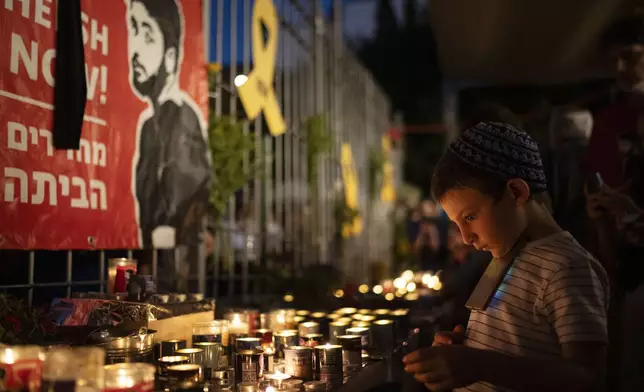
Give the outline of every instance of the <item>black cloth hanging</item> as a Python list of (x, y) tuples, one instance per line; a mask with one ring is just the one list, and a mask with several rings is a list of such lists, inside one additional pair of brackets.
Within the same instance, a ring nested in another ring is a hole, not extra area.
[(54, 109), (53, 144), (56, 149), (79, 149), (87, 92), (84, 51), (81, 22), (81, 0), (59, 0), (57, 16), (56, 53), (54, 99)]

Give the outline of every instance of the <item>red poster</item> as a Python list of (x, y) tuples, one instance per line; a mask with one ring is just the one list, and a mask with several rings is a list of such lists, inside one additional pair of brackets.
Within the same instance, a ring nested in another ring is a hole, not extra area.
[(0, 4), (0, 147), (0, 249), (98, 249), (172, 246), (190, 240), (206, 202), (210, 174), (205, 121), (207, 114), (207, 85), (203, 47), (202, 0), (81, 0), (88, 95), (80, 150), (54, 150), (51, 143), (55, 50), (55, 0), (3, 0)]

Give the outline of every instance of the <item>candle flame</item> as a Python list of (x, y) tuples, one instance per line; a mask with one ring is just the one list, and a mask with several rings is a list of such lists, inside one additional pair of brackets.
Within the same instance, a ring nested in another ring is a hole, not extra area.
[(265, 391), (266, 392), (274, 392), (276, 391), (274, 387), (270, 386), (268, 386)]
[(241, 324), (241, 319), (238, 313), (233, 316), (232, 324), (238, 325)]
[(135, 381), (132, 377), (128, 375), (128, 372), (124, 369), (118, 369), (117, 372), (117, 379), (116, 381), (119, 388), (131, 388), (135, 385)]
[(15, 359), (13, 351), (11, 348), (7, 348), (2, 359), (2, 363), (9, 364), (13, 364), (15, 361)]
[(290, 378), (291, 377), (289, 374), (283, 373), (278, 369), (276, 369), (274, 374), (270, 377), (275, 380), (282, 381)]

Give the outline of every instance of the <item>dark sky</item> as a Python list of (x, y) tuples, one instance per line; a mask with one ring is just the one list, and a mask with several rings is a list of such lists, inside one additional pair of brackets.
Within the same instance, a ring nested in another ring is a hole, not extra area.
[[(223, 31), (222, 60), (217, 61), (229, 65), (231, 56), (231, 39), (235, 37), (237, 52), (236, 58), (238, 63), (242, 63), (244, 34), (249, 34), (249, 31), (245, 31), (243, 23), (244, 13), (244, 4), (249, 3), (251, 8), (254, 1), (238, 0), (223, 1)], [(344, 0), (344, 31), (345, 37), (352, 39), (371, 36), (374, 32), (377, 0)], [(216, 61), (216, 41), (218, 0), (211, 0), (211, 11), (209, 61)], [(292, 9), (289, 0), (273, 0), (279, 14), (285, 15), (285, 10)], [(237, 7), (237, 20), (235, 34), (231, 30), (231, 7), (236, 1)], [(290, 38), (286, 32), (282, 31), (280, 45), (289, 45), (289, 47), (297, 47), (296, 43)], [(392, 4), (397, 14), (401, 18), (404, 0), (392, 0)], [(332, 0), (322, 0), (324, 11), (330, 15)], [(296, 16), (293, 20), (286, 19), (296, 25), (305, 26), (304, 22)], [(304, 26), (301, 35), (306, 36), (310, 34)], [(301, 4), (312, 4), (310, 0), (301, 2)], [(293, 54), (292, 59), (299, 55)], [(286, 15), (291, 13), (286, 10)]]

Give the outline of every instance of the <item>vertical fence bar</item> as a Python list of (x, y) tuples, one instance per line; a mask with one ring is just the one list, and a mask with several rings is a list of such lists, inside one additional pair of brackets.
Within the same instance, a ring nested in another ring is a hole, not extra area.
[[(222, 113), (222, 102), (223, 100), (221, 84), (223, 79), (222, 75), (223, 69), (223, 0), (217, 0), (215, 48), (215, 62), (222, 64), (221, 70), (216, 76), (215, 97), (214, 108), (216, 117), (220, 117)], [(214, 267), (213, 265), (212, 297), (219, 297), (219, 289), (221, 265), (223, 238), (228, 233), (222, 233), (223, 221), (215, 221), (215, 247), (213, 257)]]
[[(323, 110), (324, 91), (323, 90), (323, 66), (322, 37), (324, 26), (324, 22), (321, 15), (321, 0), (313, 0), (313, 11), (314, 15), (312, 32), (313, 34), (313, 75), (314, 103), (313, 114), (320, 116), (324, 115)], [(311, 243), (315, 252), (315, 257), (319, 260), (321, 256), (320, 241), (321, 233), (324, 223), (324, 212), (322, 199), (320, 198), (319, 191), (323, 188), (324, 172), (322, 162), (322, 157), (317, 157), (317, 169), (315, 174), (317, 194), (310, 195), (311, 205), (311, 211), (313, 219), (312, 224), (312, 234)]]
[[(286, 222), (284, 214), (285, 197), (284, 188), (284, 147), (285, 139), (291, 135), (292, 131), (292, 124), (286, 115), (285, 80), (286, 79), (285, 52), (286, 41), (285, 37), (286, 31), (282, 28), (280, 31), (278, 47), (278, 64), (276, 74), (276, 80), (278, 96), (281, 102), (281, 108), (287, 127), (287, 131), (285, 134), (275, 137), (275, 160), (274, 164), (275, 172), (275, 200), (274, 207), (276, 223), (282, 232), (282, 239), (278, 244), (276, 252), (281, 258), (285, 253), (285, 246), (288, 239), (286, 233)], [(287, 2), (283, 0), (278, 11), (279, 18), (282, 18), (286, 10)]]
[[(267, 232), (263, 229), (262, 220), (264, 199), (262, 190), (264, 181), (261, 176), (255, 176), (253, 180), (253, 193), (254, 215), (253, 235), (254, 241), (253, 240), (254, 259), (253, 264), (257, 267), (261, 262), (263, 251), (263, 235)], [(265, 156), (263, 151), (264, 147), (263, 142), (262, 125), (263, 115), (259, 115), (255, 121), (255, 156)], [(242, 283), (244, 290), (244, 298), (247, 302), (248, 290), (248, 275), (249, 273), (248, 262), (245, 263), (244, 279)]]
[[(341, 169), (339, 171), (340, 152), (344, 128), (343, 127), (343, 104), (342, 106), (344, 84), (342, 80), (344, 69), (342, 56), (343, 46), (343, 40), (342, 36), (343, 32), (343, 0), (333, 0), (333, 50), (333, 76), (333, 91), (334, 123), (333, 121), (334, 156), (335, 160), (334, 164), (335, 172), (333, 187), (333, 198), (332, 202), (335, 203), (335, 198), (338, 197), (337, 192), (342, 190), (336, 188), (336, 183), (341, 183), (342, 177)], [(340, 257), (340, 249), (338, 248), (338, 266), (339, 271), (343, 269), (342, 259)], [(334, 230), (341, 234), (341, 227), (334, 227)], [(338, 247), (342, 245), (339, 242)]]
[[(204, 240), (206, 232), (203, 227), (199, 243), (198, 260), (198, 284), (199, 292), (205, 295), (206, 291), (207, 271), (207, 255), (205, 251), (205, 245)], [(202, 0), (202, 17), (203, 33), (204, 57), (207, 64), (210, 60), (210, 6), (211, 0)]]
[[(333, 25), (329, 25), (325, 32), (325, 62), (326, 66), (325, 79), (325, 104), (327, 115), (327, 129), (332, 140), (335, 140), (334, 130), (335, 114), (335, 109), (333, 105), (333, 99), (335, 67), (335, 59), (333, 55)], [(333, 235), (333, 228), (335, 212), (332, 191), (336, 176), (335, 167), (335, 150), (332, 143), (332, 147), (327, 155), (325, 167), (327, 172), (326, 183), (323, 193), (326, 203), (327, 214), (326, 233), (326, 263), (331, 262), (332, 255)]]
[(216, 91), (215, 112), (216, 116), (221, 116), (222, 112), (222, 102), (223, 104), (222, 88), (221, 84), (223, 79), (223, 40), (224, 2), (225, 0), (217, 0), (216, 25), (216, 34), (215, 41), (216, 45), (215, 52), (215, 61), (222, 64), (221, 71), (217, 73), (216, 80)]
[[(264, 199), (265, 203), (264, 210), (264, 230), (261, 231), (266, 234), (264, 244), (262, 251), (263, 256), (261, 261), (262, 265), (267, 266), (270, 258), (274, 256), (275, 252), (276, 234), (273, 228), (275, 224), (273, 207), (275, 200), (273, 166), (274, 156), (273, 151), (273, 147), (275, 139), (271, 134), (264, 137), (264, 175), (265, 181), (264, 192), (265, 190)], [(255, 273), (254, 280), (254, 289), (253, 293), (255, 298), (260, 294), (260, 285), (265, 288), (265, 277)]]
[[(243, 6), (243, 28), (242, 32), (243, 52), (242, 54), (243, 58), (243, 74), (246, 75), (250, 72), (250, 34), (252, 30), (250, 12), (250, 6), (247, 7), (248, 0), (245, 0)], [(244, 250), (242, 254), (241, 276), (242, 280), (242, 301), (246, 303), (247, 299), (246, 295), (248, 288), (249, 257), (248, 250), (249, 238), (256, 233), (249, 233), (246, 222), (240, 222), (243, 226), (243, 242)], [(241, 211), (246, 214), (246, 219), (250, 218), (248, 209), (251, 202), (250, 190), (248, 182), (242, 187), (242, 207)], [(246, 172), (250, 171), (249, 155), (246, 153), (243, 158), (243, 171)], [(250, 123), (244, 119), (243, 128), (244, 135), (248, 136), (250, 132)], [(237, 21), (231, 15), (231, 20), (236, 26)], [(231, 65), (234, 57), (231, 53)]]
[[(291, 222), (291, 228), (293, 237), (296, 245), (293, 249), (293, 266), (298, 270), (302, 271), (302, 251), (305, 245), (302, 240), (302, 228), (305, 224), (305, 217), (304, 215), (306, 198), (304, 192), (306, 185), (301, 176), (302, 171), (301, 166), (301, 153), (304, 147), (303, 128), (303, 124), (304, 118), (299, 110), (303, 96), (300, 86), (301, 81), (300, 77), (302, 64), (301, 57), (302, 50), (298, 50), (293, 57), (291, 68), (291, 91), (294, 97), (290, 110), (293, 124), (297, 134), (292, 134), (290, 138), (292, 144), (288, 155), (290, 162), (289, 175), (291, 179), (291, 194), (293, 195), (290, 201), (292, 213)], [(300, 49), (295, 44), (294, 48)]]
[[(292, 193), (293, 181), (291, 167), (291, 158), (293, 139), (293, 132), (284, 136), (284, 182), (285, 186), (284, 203), (284, 211), (286, 242), (286, 253), (290, 256), (294, 254), (299, 244), (294, 238), (293, 221), (293, 191)], [(292, 56), (293, 46), (292, 48), (293, 37), (290, 36), (290, 32), (285, 31), (284, 50), (284, 116), (294, 129), (298, 125), (293, 122), (292, 109), (292, 104), (294, 101), (292, 91), (293, 71)], [(291, 24), (293, 21), (293, 6), (288, 2), (284, 0), (284, 12), (283, 17), (286, 23)], [(292, 262), (292, 258), (289, 262)]]
[[(300, 81), (301, 85), (299, 89), (302, 103), (301, 123), (314, 114), (313, 105), (314, 96), (311, 92), (314, 87), (312, 81), (311, 75), (313, 67), (312, 53), (307, 53), (307, 61), (305, 62), (301, 71)], [(300, 176), (303, 186), (304, 196), (301, 203), (305, 204), (306, 208), (301, 210), (303, 220), (307, 211), (310, 215), (310, 207), (312, 196), (309, 191), (309, 168), (308, 155), (309, 141), (305, 134), (301, 140), (300, 149), (298, 152), (301, 162), (300, 167)], [(309, 252), (311, 240), (311, 235), (310, 224), (303, 226), (300, 237), (300, 241), (302, 245), (301, 252), (301, 260), (305, 260), (307, 264), (310, 262)]]
[[(291, 194), (298, 194), (306, 184), (302, 182), (298, 175), (298, 156), (303, 147), (302, 141), (303, 131), (303, 123), (304, 119), (297, 110), (298, 104), (303, 95), (298, 89), (299, 55), (301, 52), (298, 41), (292, 36), (288, 55), (290, 82), (289, 91), (290, 97), (289, 108), (290, 116), (299, 137), (292, 135), (290, 139), (289, 147), (287, 153), (287, 159), (288, 163), (287, 174), (290, 180), (290, 184)], [(291, 234), (294, 244), (292, 252), (295, 258), (292, 261), (294, 270), (298, 273), (302, 272), (302, 267), (305, 259), (304, 254), (307, 244), (302, 235), (303, 227), (308, 225), (305, 214), (306, 210), (305, 199), (296, 197), (291, 197), (289, 201), (289, 207), (291, 211), (289, 223)], [(291, 5), (289, 16), (289, 22), (294, 25), (299, 24), (295, 8)], [(306, 22), (302, 28), (306, 29)]]
[[(67, 251), (66, 266), (66, 297), (71, 297), (72, 281), (73, 258), (73, 252), (70, 250)], [(127, 257), (130, 258), (132, 257)]]
[(373, 114), (371, 111), (371, 105), (372, 91), (370, 78), (365, 77), (364, 105), (365, 117), (364, 125), (362, 128), (364, 133), (363, 136), (367, 142), (366, 145), (366, 154), (362, 155), (361, 163), (367, 162), (367, 171), (362, 168), (361, 173), (368, 173), (362, 178), (367, 180), (361, 186), (367, 193), (367, 197), (363, 198), (366, 202), (364, 205), (364, 215), (363, 244), (366, 243), (366, 258), (362, 271), (363, 283), (369, 283), (369, 264), (371, 261), (371, 238), (372, 232), (371, 228), (373, 216), (371, 209), (373, 206), (370, 200), (371, 196), (368, 192), (371, 185), (369, 175), (369, 155), (371, 146), (371, 137), (373, 121)]
[(154, 281), (157, 281), (158, 269), (158, 250), (154, 249), (153, 248), (152, 255), (152, 274)]
[[(243, 64), (244, 74), (246, 75), (250, 72), (251, 50), (252, 18), (251, 12), (252, 8), (250, 0), (244, 0), (243, 7), (244, 7), (243, 26)], [(256, 255), (256, 259), (261, 263), (264, 252), (260, 245), (261, 241), (255, 242)], [(258, 295), (260, 288), (260, 284), (263, 284), (260, 276), (255, 275), (253, 278), (254, 286), (254, 293)], [(249, 271), (249, 262), (247, 254), (243, 261), (244, 274), (248, 277)], [(260, 229), (261, 214), (256, 207), (255, 213), (256, 221), (255, 228)], [(248, 188), (245, 184), (244, 197), (244, 205), (248, 205)], [(261, 238), (262, 230), (255, 234), (255, 238)], [(248, 165), (248, 157), (245, 161), (246, 166), (245, 170), (249, 170)], [(265, 159), (263, 164), (266, 164), (266, 171), (269, 167)], [(246, 292), (248, 289), (248, 281), (246, 281)], [(257, 195), (256, 189), (254, 194)], [(244, 132), (248, 132), (247, 128)]]
[[(99, 292), (104, 292), (105, 286), (105, 253), (103, 250), (99, 251)], [(154, 281), (156, 281), (156, 276), (154, 276)]]
[(35, 270), (35, 254), (34, 250), (29, 252), (28, 278), (28, 282), (29, 286), (28, 291), (28, 306), (31, 307), (33, 303), (34, 280)]
[[(229, 215), (230, 219), (229, 244), (229, 253), (228, 296), (231, 300), (235, 294), (236, 278), (235, 274), (236, 268), (236, 257), (234, 248), (235, 244), (234, 239), (234, 235), (242, 235), (243, 245), (242, 253), (243, 257), (247, 259), (247, 234), (245, 228), (243, 231), (239, 229), (236, 213), (235, 195), (232, 195), (228, 203)], [(237, 61), (236, 57), (237, 51), (236, 43), (237, 21), (237, 0), (229, 1), (229, 71), (229, 88), (233, 88), (234, 84), (234, 80), (237, 74)], [(235, 118), (237, 114), (236, 96), (236, 92), (231, 90), (229, 97), (229, 108), (230, 116)]]
[[(254, 231), (253, 236), (254, 240), (253, 242), (254, 258), (253, 263), (257, 269), (262, 262), (264, 252), (263, 237), (266, 232), (262, 223), (265, 210), (265, 201), (263, 189), (265, 182), (264, 176), (254, 176), (253, 183), (253, 198), (252, 198), (254, 214), (253, 218), (254, 222), (252, 226)], [(256, 157), (261, 157), (265, 158), (264, 149), (263, 124), (264, 115), (262, 114), (255, 119), (255, 127), (254, 131), (255, 141), (255, 148), (254, 153)], [(243, 285), (245, 285), (244, 290), (244, 297), (246, 301), (248, 297), (248, 276), (249, 272), (248, 265), (246, 261), (245, 275)], [(257, 279), (254, 284), (257, 285)]]
[(292, 90), (296, 98), (292, 110), (293, 123), (296, 124), (297, 135), (291, 137), (293, 143), (293, 147), (290, 156), (292, 163), (291, 179), (292, 184), (291, 189), (293, 196), (292, 202), (294, 206), (295, 214), (293, 218), (297, 225), (294, 225), (294, 237), (296, 244), (293, 253), (294, 257), (293, 262), (294, 268), (302, 269), (303, 261), (302, 254), (304, 247), (302, 231), (305, 224), (306, 197), (307, 185), (303, 177), (304, 172), (302, 154), (306, 147), (306, 136), (303, 131), (303, 123), (305, 120), (305, 115), (302, 109), (302, 105), (305, 95), (302, 90), (302, 79), (303, 69), (306, 65), (300, 51), (293, 67), (293, 86)]

